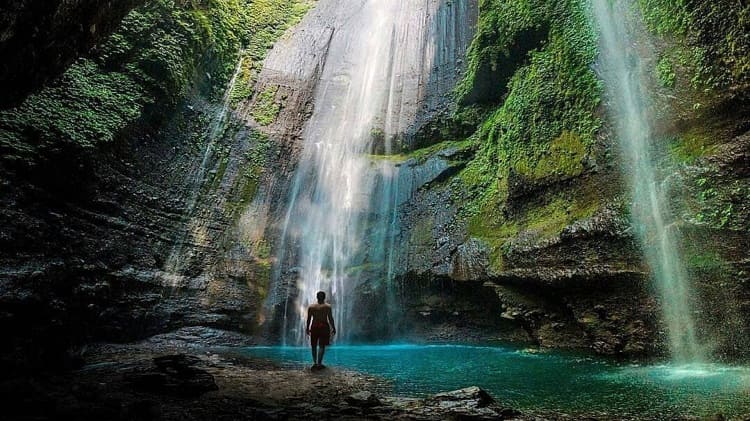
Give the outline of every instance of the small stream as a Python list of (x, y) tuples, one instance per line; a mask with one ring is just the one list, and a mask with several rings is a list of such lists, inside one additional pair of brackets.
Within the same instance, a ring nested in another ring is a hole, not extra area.
[[(510, 347), (451, 345), (365, 345), (361, 346), (335, 345), (327, 350), (325, 360), (326, 365), (356, 370), (383, 377), (393, 382), (394, 393), (398, 395), (419, 396), (476, 385), (485, 389), (503, 405), (534, 413), (559, 412), (570, 414), (605, 415), (612, 417), (666, 418), (680, 416), (710, 416), (720, 413), (730, 417), (750, 413), (750, 368), (726, 366), (716, 364), (664, 365), (646, 365), (622, 363), (601, 358), (558, 352), (538, 352)], [(243, 351), (250, 356), (270, 359), (296, 368), (310, 362), (309, 347), (251, 347)]]

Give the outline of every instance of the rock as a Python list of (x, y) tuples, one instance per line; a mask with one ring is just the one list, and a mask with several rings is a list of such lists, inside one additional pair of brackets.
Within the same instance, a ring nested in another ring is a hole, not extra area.
[(489, 265), (489, 255), (486, 246), (479, 240), (475, 238), (471, 238), (465, 243), (458, 246), (456, 252), (452, 258), (452, 272), (451, 277), (456, 280), (462, 281), (475, 280), (479, 280), (487, 278)]
[(369, 408), (370, 407), (378, 406), (382, 404), (380, 400), (376, 395), (371, 392), (367, 391), (362, 391), (350, 395), (345, 398), (345, 401), (352, 406), (363, 407)]
[(0, 68), (0, 88), (3, 92), (0, 102), (1, 109), (18, 103), (27, 95), (58, 76), (80, 55), (85, 53), (94, 45), (114, 30), (125, 15), (134, 7), (145, 2), (141, 0), (128, 0), (115, 2), (77, 1), (66, 2), (42, 0), (9, 0), (0, 5), (0, 19), (3, 23), (2, 36), (0, 40), (0, 57), (3, 64)]
[(442, 405), (446, 403), (457, 403), (457, 406), (469, 408), (482, 408), (496, 402), (487, 392), (480, 388), (475, 386), (465, 388), (453, 391), (436, 394), (431, 399), (432, 401), (442, 403), (441, 406), (454, 406), (452, 405)]
[(212, 374), (194, 366), (201, 361), (197, 357), (183, 354), (178, 354), (154, 358), (155, 369), (151, 371), (130, 373), (125, 376), (125, 380), (131, 384), (136, 390), (186, 397), (196, 397), (210, 391), (219, 390)]
[(154, 363), (157, 367), (159, 369), (166, 372), (183, 372), (192, 368), (196, 364), (200, 362), (200, 359), (192, 355), (180, 354), (175, 355), (168, 355), (154, 358)]
[(467, 420), (471, 419), (482, 420), (516, 418), (523, 419), (518, 411), (500, 406), (495, 401), (487, 392), (476, 386), (437, 394), (422, 400), (418, 400), (399, 398), (387, 398), (388, 403), (394, 408), (402, 411), (418, 419), (456, 419)]

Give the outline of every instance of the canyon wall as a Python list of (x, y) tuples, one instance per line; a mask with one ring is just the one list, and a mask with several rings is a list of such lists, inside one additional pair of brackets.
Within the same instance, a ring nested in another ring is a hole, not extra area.
[[(127, 341), (186, 326), (213, 326), (255, 335), (260, 342), (278, 340), (281, 311), (292, 295), (298, 269), (278, 260), (282, 221), (301, 150), (301, 135), (315, 106), (314, 99), (335, 27), (324, 11), (329, 2), (224, 0), (210, 3), (160, 0), (134, 8), (116, 29), (102, 29), (69, 49), (50, 67), (39, 65), (0, 112), (0, 224), (0, 325), (7, 334), (1, 348), (3, 370), (23, 370), (23, 362), (58, 368), (74, 363), (76, 346), (98, 340)], [(392, 279), (364, 264), (355, 291), (359, 340), (511, 341), (618, 355), (652, 355), (665, 352), (659, 302), (630, 223), (629, 202), (597, 72), (597, 39), (584, 5), (576, 1), (430, 1), (432, 28), (443, 28), (433, 57), (436, 63), (415, 88), (425, 91), (393, 156), (374, 149), (373, 161), (388, 161), (398, 168)], [(746, 355), (750, 290), (748, 286), (749, 162), (747, 5), (726, 1), (705, 4), (641, 0), (647, 31), (638, 43), (653, 43), (655, 54), (643, 58), (651, 69), (664, 183), (671, 195), (676, 227), (685, 239), (681, 249), (698, 292), (695, 303), (700, 332), (715, 355), (730, 358)], [(115, 23), (128, 7), (101, 10), (94, 15)], [(397, 310), (379, 318), (379, 306), (391, 298)], [(25, 14), (10, 12), (14, 28), (30, 23)], [(26, 40), (33, 57), (48, 56), (46, 49)], [(459, 16), (450, 9), (467, 4), (469, 13)], [(90, 21), (69, 15), (85, 29)], [(4, 60), (16, 53), (3, 49)]]

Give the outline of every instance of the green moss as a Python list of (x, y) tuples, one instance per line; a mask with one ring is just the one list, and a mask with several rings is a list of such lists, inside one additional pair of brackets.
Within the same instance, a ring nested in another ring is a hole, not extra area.
[(84, 59), (74, 64), (55, 85), (28, 98), (20, 107), (8, 111), (0, 112), (0, 136), (13, 144), (3, 144), (4, 147), (15, 149), (24, 146), (15, 144), (28, 142), (50, 148), (56, 148), (55, 143), (70, 143), (85, 147), (91, 147), (98, 143), (112, 141), (118, 132), (140, 116), (143, 106), (151, 100), (133, 79), (122, 73), (103, 73), (94, 62)]
[(511, 220), (506, 220), (497, 207), (487, 202), (469, 221), (467, 230), (470, 237), (478, 238), (484, 241), (488, 246), (490, 265), (495, 271), (501, 271), (505, 269), (503, 255), (506, 245), (519, 234), (521, 228), (519, 223)]
[[(513, 51), (515, 46), (519, 45), (519, 35), (524, 31), (543, 26), (546, 22), (542, 15), (548, 14), (549, 6), (544, 2), (523, 0), (519, 1), (489, 0), (481, 0), (479, 4), (480, 14), (476, 28), (476, 32), (467, 54), (467, 71), (466, 76), (459, 84), (456, 91), (459, 102), (463, 103), (467, 102), (467, 98), (478, 91), (484, 91), (493, 89), (498, 90), (498, 95), (504, 91), (504, 86), (490, 86), (499, 84), (504, 85), (516, 66), (507, 66), (512, 55), (515, 62), (522, 61), (524, 57), (516, 57), (525, 53)], [(487, 73), (495, 75), (493, 83), (482, 83)], [(505, 67), (510, 67), (509, 71), (505, 71)]]
[(658, 77), (663, 86), (667, 88), (674, 88), (676, 81), (676, 76), (675, 71), (670, 58), (666, 56), (660, 59), (658, 63), (656, 68)]
[(713, 143), (713, 136), (702, 127), (696, 127), (680, 135), (673, 138), (670, 143), (670, 148), (671, 154), (677, 161), (689, 164), (701, 157), (712, 154), (716, 147)]
[(251, 150), (247, 154), (247, 163), (243, 172), (243, 176), (239, 178), (228, 197), (226, 204), (225, 211), (232, 219), (239, 217), (242, 210), (246, 209), (255, 197), (260, 179), (268, 164), (268, 159), (272, 152), (272, 145), (268, 137), (263, 133), (256, 131), (252, 131), (249, 138), (253, 143)]
[[(238, 80), (230, 97), (233, 106), (251, 94), (258, 65), (265, 56), (267, 51), (284, 31), (299, 20), (314, 2), (310, 0), (204, 0), (197, 1), (154, 0), (132, 11), (122, 22), (119, 28), (87, 57), (80, 59), (53, 85), (30, 97), (20, 106), (12, 110), (0, 112), (0, 144), (5, 159), (32, 160), (35, 153), (69, 147), (89, 148), (112, 141), (126, 128), (137, 123), (157, 123), (196, 86), (204, 94), (214, 99), (221, 97), (239, 58), (240, 49), (245, 52)], [(261, 120), (268, 121), (278, 111), (272, 103), (261, 113)]]
[(255, 62), (262, 61), (265, 57), (267, 50), (271, 48), (278, 38), (290, 27), (296, 24), (306, 13), (313, 4), (314, 0), (253, 0), (247, 11), (249, 18), (248, 30), (250, 34), (250, 40), (248, 44), (248, 52), (251, 59)]
[(278, 91), (278, 86), (274, 85), (268, 87), (260, 93), (258, 95), (252, 109), (251, 114), (252, 118), (259, 124), (262, 126), (266, 126), (272, 124), (278, 116), (281, 109), (281, 104), (276, 99), (276, 95)]
[(544, 152), (538, 157), (532, 157), (524, 156), (516, 159), (513, 163), (514, 169), (520, 174), (535, 179), (543, 179), (552, 176), (565, 176), (572, 177), (580, 175), (583, 171), (583, 161), (586, 155), (586, 147), (577, 134), (565, 131), (551, 142), (548, 150)]
[(649, 29), (656, 34), (674, 41), (671, 49), (682, 50), (682, 55), (692, 59), (684, 64), (691, 68), (693, 75), (691, 79), (694, 86), (718, 88), (734, 84), (742, 85), (750, 82), (750, 38), (746, 36), (750, 31), (750, 7), (742, 2), (731, 0), (719, 0), (708, 2), (680, 0), (639, 0), (639, 5)]
[(533, 205), (513, 218), (509, 218), (495, 205), (489, 200), (474, 216), (469, 219), (468, 230), (469, 236), (481, 239), (488, 244), (490, 253), (490, 262), (493, 269), (500, 271), (504, 270), (503, 255), (508, 245), (522, 232), (529, 234), (538, 240), (550, 239), (559, 236), (564, 229), (576, 221), (588, 218), (594, 215), (601, 205), (593, 189), (583, 188), (579, 195), (573, 198), (562, 196), (554, 197), (547, 202), (539, 205)]
[(247, 55), (243, 55), (236, 83), (229, 95), (231, 107), (236, 107), (241, 101), (251, 97), (254, 91), (254, 86), (256, 78), (256, 73), (255, 64)]
[[(478, 56), (481, 46), (502, 46), (512, 44), (523, 28), (548, 28), (548, 36), (540, 48), (530, 51), (526, 63), (504, 62), (501, 55), (497, 55), (498, 66), (514, 66), (515, 70), (508, 84), (507, 95), (501, 105), (487, 116), (475, 136), (478, 147), (476, 156), (459, 177), (470, 187), (473, 199), (466, 207), (470, 214), (486, 215), (487, 210), (502, 206), (507, 197), (507, 185), (511, 172), (535, 179), (557, 176), (577, 176), (583, 172), (583, 163), (602, 122), (597, 114), (602, 88), (592, 69), (597, 53), (597, 39), (589, 20), (586, 5), (577, 1), (548, 2), (529, 0), (517, 2), (495, 0), (481, 2), (478, 32), (469, 54), (469, 62), (483, 59)], [(459, 96), (475, 83), (476, 74), (469, 71), (458, 91)]]
[(690, 21), (690, 17), (684, 0), (639, 0), (638, 2), (643, 14), (644, 19), (648, 27), (657, 34), (664, 35), (670, 34), (675, 35), (682, 35), (687, 32)]
[(267, 260), (271, 259), (272, 255), (272, 250), (269, 242), (265, 240), (260, 240), (254, 247), (254, 254), (256, 258), (267, 261)]
[(433, 232), (434, 222), (430, 217), (426, 218), (423, 218), (418, 221), (415, 227), (411, 230), (410, 235), (409, 243), (411, 247), (415, 247), (420, 250), (430, 250), (434, 242)]
[(248, 17), (246, 27), (247, 41), (243, 51), (243, 64), (234, 89), (230, 96), (232, 105), (236, 106), (240, 101), (250, 98), (254, 92), (254, 87), (261, 64), (266, 56), (268, 51), (279, 38), (291, 27), (297, 24), (314, 4), (315, 0), (253, 0), (245, 11)]
[(703, 250), (701, 253), (690, 253), (686, 259), (688, 267), (696, 268), (712, 272), (725, 270), (729, 265), (719, 254), (714, 251)]
[(471, 149), (473, 146), (473, 140), (471, 139), (460, 141), (445, 141), (423, 148), (418, 149), (404, 153), (387, 155), (369, 155), (369, 158), (373, 160), (385, 160), (392, 161), (397, 163), (401, 162), (405, 162), (412, 159), (422, 164), (435, 154), (448, 149), (454, 148), (458, 151), (465, 151)]
[(4, 148), (27, 153), (71, 147), (89, 148), (114, 140), (121, 131), (140, 120), (158, 120), (186, 94), (199, 68), (212, 75), (207, 94), (214, 94), (222, 90), (236, 61), (242, 37), (248, 2), (244, 0), (213, 0), (202, 2), (179, 2), (172, 0), (155, 0), (132, 11), (122, 22), (118, 30), (92, 52), (88, 58), (79, 59), (52, 85), (29, 97), (18, 108), (0, 113), (0, 136)]
[(588, 218), (594, 215), (599, 206), (598, 201), (591, 198), (585, 198), (584, 200), (559, 198), (555, 198), (554, 200), (544, 206), (533, 209), (526, 214), (524, 220), (524, 226), (526, 230), (533, 231), (541, 238), (550, 238), (558, 236), (564, 228), (576, 221)]

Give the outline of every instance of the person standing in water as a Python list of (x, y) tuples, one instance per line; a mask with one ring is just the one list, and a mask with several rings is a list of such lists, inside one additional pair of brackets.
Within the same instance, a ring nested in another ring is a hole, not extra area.
[(311, 339), (311, 343), (313, 363), (313, 369), (325, 368), (322, 363), (326, 346), (329, 345), (331, 336), (335, 335), (336, 331), (332, 313), (332, 308), (330, 304), (325, 303), (326, 293), (320, 290), (316, 295), (317, 303), (310, 305), (307, 310), (306, 333)]

